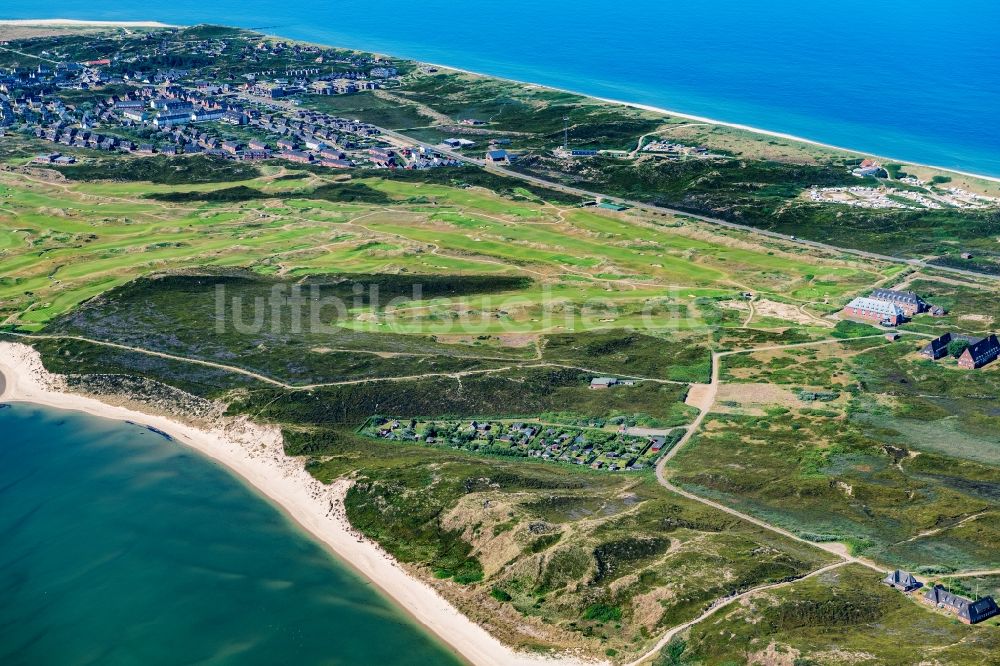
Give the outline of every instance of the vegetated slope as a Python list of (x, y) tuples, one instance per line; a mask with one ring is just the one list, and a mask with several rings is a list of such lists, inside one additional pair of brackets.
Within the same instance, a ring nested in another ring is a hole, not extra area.
[[(392, 299), (419, 297), (457, 296), (517, 290), (528, 286), (531, 281), (519, 277), (354, 275), (293, 281), (277, 280), (245, 272), (235, 271), (206, 275), (169, 275), (139, 279), (96, 299), (55, 322), (46, 331), (52, 333), (64, 333), (236, 366), (288, 383), (312, 384), (368, 377), (410, 375), (490, 368), (524, 359), (525, 351), (490, 350), (490, 354), (464, 346), (439, 344), (425, 336), (409, 336), (349, 329), (358, 313), (348, 316), (348, 308), (384, 307)], [(379, 303), (369, 302), (376, 293)], [(281, 299), (275, 307), (271, 298)]]
[[(518, 162), (517, 170), (565, 181), (595, 191), (695, 213), (843, 247), (906, 257), (940, 256), (940, 263), (970, 267), (969, 262), (958, 259), (963, 250), (974, 249), (977, 257), (972, 267), (985, 272), (1000, 272), (1000, 255), (992, 239), (1000, 232), (1000, 212), (993, 210), (968, 211), (951, 209), (900, 210), (896, 209), (871, 210), (839, 205), (811, 203), (799, 197), (811, 187), (853, 186), (876, 187), (882, 184), (872, 178), (860, 179), (851, 175), (843, 164), (811, 165), (755, 160), (725, 159), (697, 159), (678, 161), (641, 161), (633, 163), (607, 158), (567, 162), (537, 156)], [(888, 187), (906, 187), (889, 182)]]
[(233, 400), (229, 410), (283, 425), (289, 454), (307, 456), (309, 470), (323, 481), (354, 473), (358, 481), (346, 500), (352, 524), (377, 540), (402, 561), (449, 582), (441, 590), (465, 612), (514, 644), (535, 647), (580, 647), (595, 655), (610, 650), (626, 654), (646, 648), (663, 628), (693, 617), (706, 604), (732, 590), (802, 574), (830, 560), (823, 552), (750, 526), (719, 512), (670, 495), (647, 475), (604, 474), (569, 466), (504, 459), (358, 437), (350, 429), (374, 410), (467, 417), (477, 413), (560, 411), (561, 415), (598, 417), (621, 410), (664, 410), (684, 399), (684, 385), (642, 385), (598, 396), (577, 371), (554, 369), (531, 369), (461, 379), (438, 378), (408, 382), (374, 382), (310, 391), (286, 391), (212, 368), (193, 366), (186, 372), (182, 363), (70, 340), (47, 340), (36, 343), (51, 371), (80, 373), (72, 381), (79, 389), (109, 392), (117, 384), (154, 403), (163, 400), (163, 392), (139, 390), (126, 376), (138, 375)]
[(713, 496), (815, 540), (847, 541), (855, 551), (904, 568), (928, 571), (989, 568), (997, 562), (993, 545), (1000, 536), (1000, 473), (990, 422), (996, 418), (984, 407), (995, 393), (995, 372), (968, 373), (917, 359), (915, 352), (925, 340), (888, 343), (881, 339), (855, 339), (840, 344), (744, 354), (723, 358), (722, 380), (734, 387), (704, 422), (704, 429), (673, 461), (679, 483), (702, 494)]
[(930, 654), (939, 663), (974, 666), (990, 662), (1000, 648), (1000, 633), (991, 626), (968, 627), (940, 613), (929, 612), (907, 597), (880, 584), (875, 573), (852, 564), (786, 587), (753, 596), (748, 602), (735, 604), (694, 627), (665, 648), (657, 662), (657, 666), (743, 663), (747, 660), (801, 665), (835, 663), (914, 664), (924, 662)]

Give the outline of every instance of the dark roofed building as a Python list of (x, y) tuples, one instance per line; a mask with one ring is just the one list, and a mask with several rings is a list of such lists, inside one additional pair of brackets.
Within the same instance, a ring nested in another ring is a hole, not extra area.
[(990, 335), (975, 342), (971, 342), (958, 359), (958, 365), (963, 368), (968, 369), (973, 369), (981, 367), (997, 359), (1000, 354), (1000, 342), (995, 334)]
[(959, 620), (967, 624), (974, 624), (1000, 614), (1000, 609), (992, 597), (984, 597), (975, 601), (953, 594), (940, 585), (935, 585), (925, 593), (924, 600), (927, 604), (947, 609), (954, 613)]
[(486, 153), (486, 162), (492, 164), (508, 164), (510, 161), (509, 154), (504, 150), (500, 149), (498, 150), (491, 150)]
[(863, 297), (859, 297), (852, 300), (842, 312), (849, 318), (868, 320), (889, 326), (896, 326), (904, 322), (906, 318), (905, 311), (895, 303), (885, 300)]
[(889, 573), (883, 580), (884, 584), (904, 592), (909, 592), (918, 588), (922, 585), (908, 572), (896, 570)]
[(915, 314), (925, 312), (928, 308), (928, 304), (914, 292), (910, 291), (900, 291), (879, 288), (874, 290), (868, 298), (894, 303), (904, 311), (909, 318)]
[(925, 356), (934, 360), (942, 359), (948, 352), (948, 347), (954, 338), (950, 332), (932, 340), (922, 349), (920, 353)]

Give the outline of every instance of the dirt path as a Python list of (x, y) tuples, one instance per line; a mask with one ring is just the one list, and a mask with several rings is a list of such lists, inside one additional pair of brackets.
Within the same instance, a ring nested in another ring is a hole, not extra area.
[(387, 101), (403, 106), (409, 106), (415, 109), (418, 114), (431, 119), (438, 124), (453, 124), (456, 122), (447, 115), (437, 111), (425, 104), (420, 103), (402, 96), (396, 95), (380, 89), (372, 91), (374, 96)]
[(942, 577), (949, 578), (975, 577), (978, 576), (987, 576), (1000, 575), (1000, 569), (990, 569), (988, 570), (978, 570), (962, 572), (958, 572), (947, 574), (942, 574)]
[[(461, 377), (502, 372), (519, 369), (531, 369), (553, 367), (583, 371), (597, 376), (607, 373), (578, 366), (553, 362), (516, 362), (518, 359), (501, 359), (512, 361), (510, 365), (498, 367), (452, 372), (431, 372), (402, 376), (372, 377), (302, 385), (290, 384), (240, 367), (105, 341), (70, 335), (38, 334), (26, 334), (9, 332), (8, 335), (29, 339), (72, 340), (146, 355), (159, 358), (209, 367), (247, 376), (262, 382), (291, 391), (304, 391), (327, 387), (353, 385), (374, 382), (394, 382), (413, 381), (434, 377), (446, 377), (460, 380)], [(664, 384), (685, 385), (688, 383), (672, 380), (619, 374), (618, 377)], [(386, 352), (378, 350), (344, 350), (353, 353), (379, 355)]]
[(764, 591), (785, 587), (797, 582), (822, 574), (845, 565), (847, 562), (841, 561), (820, 568), (801, 576), (796, 577), (791, 580), (768, 584), (749, 589), (741, 593), (720, 598), (714, 602), (699, 616), (683, 624), (673, 627), (664, 634), (651, 649), (625, 666), (640, 666), (655, 658), (658, 652), (664, 648), (676, 635), (701, 622), (732, 603), (739, 600)]
[[(885, 568), (869, 560), (850, 555), (842, 544), (834, 542), (819, 543), (808, 540), (782, 528), (717, 502), (692, 493), (673, 484), (666, 475), (666, 465), (693, 437), (713, 406), (718, 393), (721, 359), (729, 355), (840, 343), (841, 339), (828, 339), (824, 340), (753, 348), (745, 350), (734, 350), (712, 353), (711, 383), (699, 389), (696, 406), (700, 412), (677, 444), (661, 457), (656, 467), (656, 475), (659, 483), (672, 492), (724, 512), (728, 514), (801, 543), (820, 549), (837, 556), (844, 562), (856, 563), (883, 573)], [(881, 335), (872, 335), (863, 338), (875, 338)]]

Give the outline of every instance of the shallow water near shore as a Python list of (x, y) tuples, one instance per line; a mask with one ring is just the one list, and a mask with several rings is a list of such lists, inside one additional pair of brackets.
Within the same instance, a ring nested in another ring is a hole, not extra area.
[(104, 20), (153, 20), (186, 25), (207, 22), (251, 28), (286, 37), (387, 53), (756, 127), (879, 155), (1000, 177), (1000, 51), (995, 33), (1000, 21), (1000, 4), (989, 0), (957, 0), (948, 4), (926, 0), (889, 0), (876, 4), (860, 0), (809, 4), (794, 0), (634, 0), (616, 7), (596, 0), (509, 0), (471, 5), (448, 0), (302, 0), (291, 4), (260, 0), (180, 0), (158, 5), (137, 2), (95, 3), (85, 0), (56, 0), (40, 5), (34, 0), (4, 0), (0, 18), (62, 18)]
[(274, 508), (219, 465), (144, 427), (79, 414), (18, 403), (0, 410), (0, 663), (6, 664), (332, 664), (456, 664), (461, 663), (369, 584), (337, 561)]

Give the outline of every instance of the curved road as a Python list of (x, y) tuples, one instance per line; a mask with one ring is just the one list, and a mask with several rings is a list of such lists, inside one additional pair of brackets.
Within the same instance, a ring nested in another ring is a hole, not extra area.
[[(698, 415), (688, 427), (684, 435), (657, 463), (655, 471), (659, 483), (672, 492), (724, 512), (735, 517), (793, 540), (823, 550), (839, 557), (842, 563), (855, 563), (883, 573), (884, 569), (873, 562), (853, 556), (844, 551), (842, 544), (833, 542), (821, 543), (810, 541), (789, 531), (715, 501), (697, 495), (677, 486), (670, 481), (665, 472), (667, 464), (694, 435), (709, 412), (715, 401), (719, 386), (720, 360), (724, 356), (741, 353), (749, 353), (762, 350), (784, 348), (779, 346), (712, 353), (712, 363), (711, 378), (707, 393), (702, 396)], [(836, 343), (841, 340), (826, 340), (822, 341), (791, 344), (786, 347), (796, 347)]]

